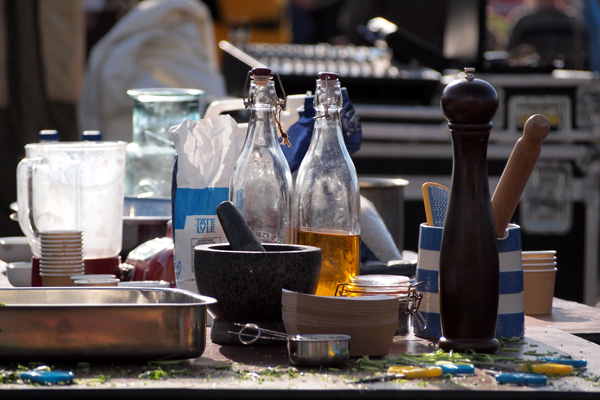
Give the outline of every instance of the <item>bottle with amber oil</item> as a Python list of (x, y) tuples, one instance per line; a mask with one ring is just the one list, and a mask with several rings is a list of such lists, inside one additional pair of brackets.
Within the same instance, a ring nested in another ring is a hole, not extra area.
[(296, 182), (293, 206), (296, 243), (315, 246), (322, 249), (322, 266), (316, 295), (335, 296), (337, 285), (350, 281), (352, 277), (359, 274), (360, 264), (360, 196), (357, 176), (355, 168), (343, 140), (340, 115), (342, 104), (342, 94), (338, 74), (322, 72), (317, 79), (314, 105), (316, 113), (313, 135), (307, 152), (299, 168)]

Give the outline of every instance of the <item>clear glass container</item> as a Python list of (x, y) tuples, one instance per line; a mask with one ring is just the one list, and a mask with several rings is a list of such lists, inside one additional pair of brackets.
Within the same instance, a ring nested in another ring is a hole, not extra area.
[(340, 113), (343, 100), (337, 73), (320, 73), (317, 80), (314, 104), (316, 112), (314, 130), (309, 148), (300, 166), (296, 180), (293, 210), (294, 210), (295, 241), (299, 244), (316, 246), (322, 248), (322, 268), (316, 295), (334, 296), (338, 285), (349, 281), (360, 272), (360, 197), (359, 186), (355, 168), (343, 140)]
[(423, 327), (424, 320), (419, 310), (422, 295), (416, 292), (417, 283), (412, 283), (409, 277), (396, 275), (361, 275), (353, 277), (349, 282), (339, 284), (335, 295), (347, 297), (357, 297), (383, 295), (397, 297), (399, 301), (399, 322), (394, 336), (407, 336), (411, 330), (411, 318), (415, 318), (416, 323)]
[(200, 119), (201, 102), (204, 95), (203, 90), (191, 89), (165, 88), (128, 89), (127, 94), (134, 100), (133, 115), (133, 141), (127, 145), (127, 160), (125, 190), (126, 196), (141, 197), (158, 197), (167, 198), (171, 197), (174, 156), (175, 152), (173, 141), (168, 132), (170, 127), (180, 124), (186, 119), (196, 120)]
[(292, 243), (291, 207), (292, 183), (290, 168), (281, 149), (276, 130), (275, 111), (277, 96), (269, 68), (256, 68), (251, 71), (249, 99), (250, 116), (247, 136), (241, 152), (235, 164), (230, 183), (230, 199), (238, 209), (251, 229), (262, 243)]
[(381, 295), (387, 295), (396, 296), (402, 299), (406, 299), (409, 293), (415, 290), (408, 277), (396, 275), (361, 275), (353, 277), (349, 282), (340, 285), (338, 289), (338, 294), (347, 297), (355, 297)]

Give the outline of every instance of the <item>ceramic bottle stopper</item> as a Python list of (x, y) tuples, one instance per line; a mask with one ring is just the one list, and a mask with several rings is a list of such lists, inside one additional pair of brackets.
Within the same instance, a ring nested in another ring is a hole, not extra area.
[(487, 145), (492, 125), (491, 121), (498, 108), (498, 97), (496, 91), (488, 82), (474, 78), (474, 68), (465, 68), (465, 79), (454, 80), (444, 90), (441, 97), (441, 107), (451, 132), (453, 151), (453, 168), (450, 192), (441, 243), (439, 269), (439, 292), (442, 335), (438, 345), (442, 350), (462, 352), (471, 349), (477, 352), (494, 353), (500, 345), (495, 337), (499, 298), (499, 257), (487, 173)]

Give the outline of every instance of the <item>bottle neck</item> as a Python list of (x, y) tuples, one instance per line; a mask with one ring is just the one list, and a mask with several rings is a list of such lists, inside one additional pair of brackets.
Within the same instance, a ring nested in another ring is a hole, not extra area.
[(327, 115), (340, 112), (343, 104), (342, 93), (339, 80), (329, 81), (317, 80), (316, 90), (314, 100), (314, 107), (317, 113), (323, 113), (326, 117)]
[(313, 138), (316, 146), (323, 149), (328, 148), (330, 149), (339, 148), (342, 153), (347, 152), (343, 138), (341, 123), (341, 114), (339, 109), (331, 109), (326, 112), (322, 110), (316, 110)]
[(276, 96), (274, 84), (271, 80), (267, 82), (252, 82), (250, 92), (249, 102), (250, 116), (248, 128), (248, 135), (247, 142), (264, 146), (270, 146), (274, 144), (278, 144), (275, 127), (275, 112)]
[(326, 80), (318, 79), (317, 82), (314, 103), (314, 108), (316, 113), (315, 120), (315, 132), (324, 136), (321, 140), (325, 143), (329, 142), (333, 144), (339, 144), (345, 149), (341, 127), (341, 117), (340, 117), (343, 101), (339, 80)]

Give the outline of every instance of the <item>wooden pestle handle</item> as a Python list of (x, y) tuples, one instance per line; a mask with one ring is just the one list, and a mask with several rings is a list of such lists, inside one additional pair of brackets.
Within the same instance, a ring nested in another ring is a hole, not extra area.
[(496, 228), (497, 237), (503, 237), (507, 227), (515, 211), (527, 183), (541, 152), (541, 145), (548, 135), (550, 130), (550, 123), (546, 117), (539, 114), (530, 117), (525, 124), (522, 137), (518, 139), (512, 152), (494, 193), (491, 200)]

